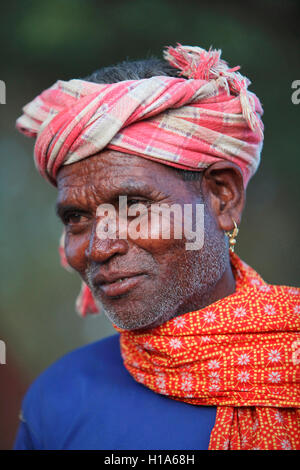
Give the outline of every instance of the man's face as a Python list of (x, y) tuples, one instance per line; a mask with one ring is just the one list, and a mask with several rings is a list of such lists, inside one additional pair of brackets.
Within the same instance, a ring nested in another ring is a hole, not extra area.
[[(226, 260), (226, 247), (223, 232), (219, 229), (210, 209), (201, 196), (201, 180), (196, 182), (184, 181), (173, 168), (145, 159), (108, 150), (74, 164), (62, 167), (57, 178), (58, 186), (58, 213), (66, 227), (65, 251), (69, 263), (89, 286), (96, 300), (112, 322), (119, 327), (125, 329), (139, 329), (157, 326), (178, 315), (198, 309), (207, 304), (207, 300), (225, 270)], [(119, 196), (127, 196), (128, 206), (141, 202), (149, 211), (154, 204), (178, 204), (183, 208), (184, 204), (204, 204), (204, 247), (199, 250), (186, 250), (186, 238), (175, 239), (171, 232), (171, 239), (136, 238), (128, 238), (99, 239), (96, 230), (100, 218), (97, 208), (104, 203), (112, 204), (118, 213)]]

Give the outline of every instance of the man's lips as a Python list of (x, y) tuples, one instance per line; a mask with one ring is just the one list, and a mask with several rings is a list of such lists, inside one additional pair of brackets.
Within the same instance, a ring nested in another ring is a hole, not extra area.
[(126, 293), (133, 288), (145, 278), (145, 273), (130, 274), (132, 273), (117, 273), (110, 275), (100, 275), (95, 277), (93, 281), (93, 285), (100, 288), (100, 289), (105, 295), (109, 297), (113, 297), (121, 295)]

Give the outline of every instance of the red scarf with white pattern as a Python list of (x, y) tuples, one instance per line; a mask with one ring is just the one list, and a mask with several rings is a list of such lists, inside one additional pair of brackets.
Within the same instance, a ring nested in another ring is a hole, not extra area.
[(269, 285), (236, 255), (231, 253), (231, 262), (236, 282), (236, 291), (231, 295), (217, 301), (201, 310), (190, 312), (175, 318), (154, 329), (136, 332), (117, 329), (121, 334), (120, 338), (121, 350), (125, 366), (134, 379), (154, 391), (170, 398), (192, 404), (217, 406), (216, 422), (211, 434), (209, 449), (249, 450), (300, 449), (300, 404), (299, 387), (300, 339), (300, 289), (284, 286)]

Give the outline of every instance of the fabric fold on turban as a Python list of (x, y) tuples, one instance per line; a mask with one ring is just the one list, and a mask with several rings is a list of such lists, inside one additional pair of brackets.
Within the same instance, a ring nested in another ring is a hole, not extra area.
[[(201, 171), (217, 161), (226, 160), (235, 163), (241, 171), (245, 188), (259, 165), (263, 139), (262, 106), (256, 95), (248, 91), (250, 81), (238, 72), (239, 66), (231, 68), (221, 58), (221, 50), (207, 50), (201, 48), (179, 45), (175, 48), (169, 47), (164, 54), (165, 58), (183, 77), (156, 76), (148, 79), (132, 80), (109, 84), (98, 84), (83, 80), (58, 81), (51, 87), (43, 92), (23, 108), (24, 114), (16, 121), (17, 128), (26, 135), (36, 138), (34, 156), (36, 165), (42, 176), (54, 185), (61, 166), (71, 164), (96, 154), (107, 148), (153, 160), (168, 165), (186, 170)], [(97, 309), (87, 286), (83, 286), (82, 293), (77, 302), (81, 314), (94, 313)]]

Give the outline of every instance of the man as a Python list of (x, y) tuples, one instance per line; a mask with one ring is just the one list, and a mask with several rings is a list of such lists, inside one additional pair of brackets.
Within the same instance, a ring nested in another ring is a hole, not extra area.
[[(63, 259), (82, 277), (83, 285), (77, 306), (82, 315), (102, 310), (112, 322), (119, 334), (72, 352), (55, 363), (36, 380), (24, 399), (20, 426), (15, 449), (294, 449), (299, 448), (299, 396), (297, 388), (299, 315), (299, 289), (269, 285), (233, 252), (244, 205), (246, 185), (258, 167), (263, 138), (262, 109), (258, 98), (247, 90), (249, 81), (220, 58), (220, 51), (178, 45), (167, 49), (164, 60), (153, 59), (104, 68), (84, 80), (59, 81), (26, 106), (16, 125), (25, 134), (36, 137), (35, 160), (40, 173), (58, 188), (57, 212), (65, 227), (61, 252)], [(175, 208), (187, 218), (170, 217), (169, 236), (165, 236), (162, 227), (167, 212), (155, 219), (153, 215), (162, 207)], [(193, 214), (204, 206), (204, 226), (194, 221)], [(191, 247), (191, 234), (200, 234), (200, 245)], [(190, 224), (181, 237), (176, 230)]]

